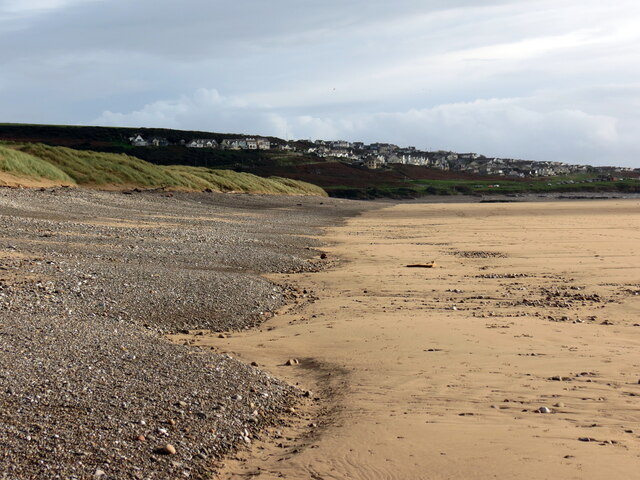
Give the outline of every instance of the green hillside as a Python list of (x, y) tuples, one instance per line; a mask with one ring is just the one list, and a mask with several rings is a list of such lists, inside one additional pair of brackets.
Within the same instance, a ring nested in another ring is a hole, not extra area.
[(220, 192), (229, 192), (282, 194), (327, 195), (321, 188), (305, 182), (277, 177), (264, 178), (251, 174), (202, 167), (154, 165), (143, 160), (123, 154), (116, 154), (49, 146), (41, 144), (0, 143), (0, 172), (5, 172), (14, 176), (35, 180), (39, 179), (57, 182), (63, 184), (102, 188), (129, 188), (134, 187), (200, 191), (207, 189)]

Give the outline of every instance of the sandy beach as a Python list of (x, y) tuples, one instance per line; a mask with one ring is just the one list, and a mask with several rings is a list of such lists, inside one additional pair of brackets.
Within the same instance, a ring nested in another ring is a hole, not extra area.
[[(269, 276), (273, 281), (300, 286), (300, 303), (285, 308), (256, 331), (219, 336), (183, 336), (194, 343), (235, 357), (310, 391), (307, 403), (297, 409), (293, 420), (225, 463), (219, 478), (362, 479), (570, 479), (639, 478), (640, 453), (640, 202), (633, 200), (493, 204), (403, 204), (370, 211), (326, 232), (328, 259), (340, 259), (336, 268), (320, 272)], [(409, 264), (434, 262), (434, 268), (407, 268)]]
[(9, 480), (44, 479), (284, 478), (297, 479), (637, 478), (639, 463), (640, 328), (639, 199), (510, 203), (358, 203), (312, 197), (233, 196), (210, 194), (121, 193), (66, 189), (0, 191), (0, 352), (0, 441), (0, 473)]
[(209, 351), (167, 341), (165, 334), (198, 329), (239, 331), (260, 325), (269, 313), (300, 296), (289, 287), (272, 284), (264, 275), (318, 270), (325, 262), (318, 252), (320, 228), (341, 223), (343, 218), (370, 206), (326, 198), (165, 192), (103, 192), (80, 189), (0, 189), (0, 445), (0, 477), (4, 480), (141, 480), (209, 477), (213, 464), (235, 450), (236, 446), (249, 444), (269, 425), (278, 425), (303, 393), (254, 367)]

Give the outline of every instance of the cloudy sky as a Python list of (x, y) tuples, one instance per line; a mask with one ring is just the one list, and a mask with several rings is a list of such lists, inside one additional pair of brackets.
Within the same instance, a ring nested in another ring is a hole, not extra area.
[(441, 0), (181, 0), (0, 0), (0, 122), (11, 122), (164, 127), (279, 136), (283, 138), (340, 139), (369, 142), (378, 141), (429, 149), (468, 151), (507, 157), (640, 167), (640, 3), (636, 0)]

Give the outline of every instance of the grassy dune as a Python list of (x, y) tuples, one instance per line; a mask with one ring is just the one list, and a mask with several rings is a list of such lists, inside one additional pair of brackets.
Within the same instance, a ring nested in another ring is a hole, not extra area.
[(58, 181), (69, 184), (75, 184), (74, 180), (63, 171), (52, 164), (42, 159), (24, 152), (0, 145), (0, 171), (5, 172), (20, 177)]
[(0, 145), (0, 171), (33, 180), (44, 179), (51, 181), (58, 181), (62, 184), (109, 188), (118, 187), (165, 188), (179, 190), (201, 190), (208, 189), (221, 192), (240, 192), (247, 193), (327, 195), (320, 187), (304, 182), (277, 177), (265, 178), (250, 174), (224, 170), (217, 170), (200, 167), (178, 166), (158, 166), (128, 155), (78, 150), (61, 147), (54, 147), (41, 144), (24, 144), (6, 143)]

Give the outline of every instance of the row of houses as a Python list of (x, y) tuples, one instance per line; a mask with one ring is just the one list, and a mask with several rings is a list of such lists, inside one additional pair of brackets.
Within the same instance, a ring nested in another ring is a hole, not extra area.
[(129, 138), (131, 145), (136, 146), (168, 146), (169, 144), (166, 138), (159, 137), (155, 136), (147, 139), (144, 138), (139, 134)]
[(271, 147), (271, 143), (269, 139), (258, 137), (246, 137), (248, 138), (228, 139), (224, 139), (221, 143), (221, 148), (235, 150), (269, 150)]
[[(306, 153), (320, 157), (329, 157), (374, 169), (383, 168), (388, 165), (397, 164), (421, 166), (442, 170), (494, 176), (516, 177), (548, 177), (580, 173), (595, 172), (618, 176), (633, 170), (617, 167), (595, 167), (583, 165), (573, 165), (560, 162), (549, 162), (531, 161), (507, 158), (493, 158), (474, 153), (460, 153), (440, 150), (436, 151), (421, 151), (412, 146), (402, 147), (387, 143), (376, 143), (350, 142), (342, 140), (327, 141), (323, 140), (304, 141), (291, 145), (287, 142), (272, 142), (266, 137), (240, 137), (225, 139), (219, 142), (211, 138), (197, 138), (190, 141), (181, 140), (178, 144), (190, 148), (201, 148), (235, 150), (270, 150), (274, 149), (295, 151), (301, 144), (306, 146)], [(151, 146), (162, 147), (170, 144), (165, 138), (154, 136), (146, 139), (138, 134), (129, 139), (133, 146)]]
[(421, 166), (447, 171), (452, 171), (476, 174), (518, 178), (531, 177), (542, 177), (580, 173), (584, 173), (593, 168), (585, 165), (572, 165), (559, 162), (541, 162), (487, 157), (473, 152), (465, 153), (459, 153), (448, 151), (434, 151), (430, 152), (420, 151), (413, 147), (400, 147), (396, 145), (384, 143), (374, 143), (367, 145), (358, 142), (332, 141), (317, 140), (307, 152), (323, 157), (338, 158), (373, 169), (383, 168), (388, 165), (399, 164)]
[[(243, 137), (245, 138), (224, 139), (219, 144), (215, 139), (205, 138), (199, 138), (188, 141), (182, 140), (178, 143), (188, 148), (211, 148), (216, 149), (218, 148), (230, 150), (268, 150), (275, 147), (279, 147), (277, 143), (272, 144), (268, 138), (258, 137)], [(161, 147), (170, 145), (166, 138), (158, 137), (151, 137), (146, 139), (139, 134), (129, 138), (131, 145), (136, 146), (152, 146)]]

